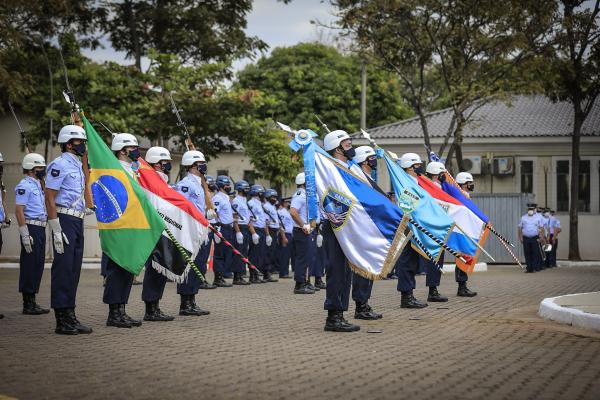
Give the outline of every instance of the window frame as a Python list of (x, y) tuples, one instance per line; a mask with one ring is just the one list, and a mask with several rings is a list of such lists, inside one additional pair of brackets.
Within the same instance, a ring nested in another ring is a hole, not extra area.
[[(580, 161), (590, 161), (590, 211), (579, 211), (578, 214), (585, 215), (589, 215), (600, 214), (600, 156), (581, 156)], [(570, 156), (553, 156), (551, 164), (551, 180), (550, 185), (552, 189), (552, 194), (550, 203), (552, 204), (552, 208), (556, 210), (557, 214), (568, 215), (569, 211), (557, 211), (557, 179), (556, 169), (558, 161), (568, 161), (569, 165), (568, 183), (569, 197), (569, 205), (570, 203), (570, 188), (572, 168)]]

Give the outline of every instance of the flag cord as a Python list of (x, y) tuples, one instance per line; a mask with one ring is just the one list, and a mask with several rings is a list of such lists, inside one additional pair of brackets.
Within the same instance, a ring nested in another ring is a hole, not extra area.
[(251, 269), (258, 271), (257, 267), (253, 265), (247, 257), (246, 257), (228, 241), (225, 238), (213, 225), (209, 223), (208, 228), (217, 236), (218, 236), (222, 243), (223, 243), (231, 249), (234, 254), (238, 256), (241, 260), (243, 262)]
[(175, 245), (177, 249), (180, 253), (184, 259), (191, 267), (200, 279), (201, 283), (206, 283), (207, 281), (205, 277), (191, 259), (185, 250), (170, 231), (169, 229), (165, 228), (166, 233), (169, 238)]
[(425, 228), (418, 223), (412, 218), (410, 218), (409, 221), (412, 224), (418, 229), (425, 234), (439, 245), (449, 252), (452, 255), (456, 258), (460, 259), (462, 262), (467, 263), (467, 262), (459, 253), (452, 249), (445, 243), (435, 236)]

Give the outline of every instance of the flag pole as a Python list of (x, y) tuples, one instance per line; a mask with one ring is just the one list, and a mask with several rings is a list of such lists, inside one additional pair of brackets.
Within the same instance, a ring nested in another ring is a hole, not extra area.
[(481, 246), (468, 235), (460, 226), (455, 224), (455, 227), (466, 237), (474, 244), (478, 247), (478, 249), (482, 251), (486, 256), (490, 258), (492, 262), (495, 262), (495, 259)]

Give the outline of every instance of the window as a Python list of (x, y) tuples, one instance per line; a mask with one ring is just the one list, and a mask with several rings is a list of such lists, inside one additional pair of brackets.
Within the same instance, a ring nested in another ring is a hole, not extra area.
[[(569, 212), (570, 183), (570, 161), (566, 160), (560, 160), (556, 162), (556, 170), (557, 210), (559, 212)], [(591, 212), (591, 160), (581, 160), (579, 167), (579, 199), (577, 207), (579, 212)]]
[(569, 160), (560, 160), (556, 162), (556, 191), (557, 199), (556, 197), (557, 204), (556, 208), (557, 212), (564, 212), (568, 211), (569, 207)]
[(533, 161), (520, 161), (520, 171), (521, 193), (533, 193)]
[(579, 166), (579, 194), (578, 211), (583, 212), (590, 212), (591, 194), (590, 185), (591, 181), (590, 176), (590, 160), (581, 160)]
[(223, 175), (225, 176), (229, 176), (229, 171), (227, 170), (217, 170), (217, 176)]
[(244, 170), (243, 175), (243, 179), (251, 185), (255, 184), (254, 183), (255, 178), (254, 177), (254, 171), (250, 170)]

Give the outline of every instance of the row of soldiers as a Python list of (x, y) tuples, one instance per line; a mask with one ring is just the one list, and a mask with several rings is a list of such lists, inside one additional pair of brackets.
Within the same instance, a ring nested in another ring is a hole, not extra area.
[(560, 220), (555, 217), (555, 211), (545, 207), (540, 207), (535, 203), (527, 203), (528, 208), (527, 213), (522, 216), (518, 225), (518, 233), (519, 241), (522, 242), (526, 264), (526, 273), (533, 273), (548, 268), (556, 267), (556, 255), (558, 244), (558, 237), (562, 230)]
[[(356, 307), (354, 316), (358, 319), (379, 319), (384, 317), (369, 305), (373, 282), (352, 272), (328, 221), (322, 213), (316, 229), (308, 222), (304, 173), (297, 174), (295, 181), (297, 190), (292, 198), (279, 200), (277, 191), (243, 181), (233, 183), (228, 176), (207, 177), (207, 161), (201, 152), (192, 150), (184, 153), (181, 163), (187, 175), (173, 186), (207, 217), (227, 241), (233, 243), (258, 269), (249, 269), (249, 280), (245, 280), (246, 266), (216, 235), (210, 234), (208, 241), (203, 244), (194, 261), (205, 274), (211, 246), (214, 241), (214, 281), (210, 285), (191, 272), (186, 281), (176, 286), (181, 299), (179, 315), (205, 315), (209, 312), (198, 307), (195, 297), (200, 289), (277, 282), (272, 273), (277, 272), (282, 279), (287, 277), (290, 260), (293, 267), (296, 294), (311, 294), (320, 289), (326, 289), (325, 309), (329, 311), (324, 330), (346, 332), (360, 329), (343, 318), (343, 314), (348, 308), (351, 288)], [(93, 330), (79, 321), (75, 314), (77, 290), (83, 256), (83, 218), (94, 212), (84, 204), (85, 179), (80, 158), (86, 151), (86, 132), (77, 125), (67, 125), (61, 129), (57, 140), (63, 154), (46, 166), (43, 156), (33, 153), (25, 156), (22, 162), (24, 178), (15, 189), (17, 218), (21, 240), (19, 291), (23, 294), (23, 314), (42, 314), (50, 312), (37, 304), (35, 296), (39, 290), (43, 269), (47, 224), (51, 229), (54, 255), (51, 272), (51, 304), (56, 316), (56, 334), (86, 334)], [(416, 285), (415, 276), (422, 267), (427, 271), (428, 301), (444, 302), (449, 300), (438, 292), (443, 258), (436, 264), (423, 258), (411, 245), (406, 245), (395, 267), (402, 308), (423, 308), (428, 305), (412, 296)], [(105, 278), (103, 301), (109, 308), (107, 325), (124, 328), (140, 326), (143, 322), (132, 318), (125, 311), (134, 276), (103, 254), (102, 273)], [(383, 193), (370, 175), (378, 167), (375, 152), (369, 145), (354, 149), (347, 131), (330, 132), (324, 139), (324, 148), (334, 158)], [(146, 306), (144, 321), (171, 321), (174, 317), (163, 313), (159, 305), (168, 278), (156, 271), (148, 259), (141, 296)], [(113, 137), (111, 148), (125, 170), (135, 179), (137, 161), (141, 156), (137, 139), (131, 134), (121, 133)], [(401, 167), (414, 179), (421, 174), (426, 174), (439, 185), (444, 176), (444, 166), (440, 163), (429, 163), (426, 170), (418, 154), (406, 153), (400, 159)], [(168, 183), (172, 160), (169, 151), (162, 147), (152, 147), (145, 153), (145, 161)], [(477, 295), (466, 286), (468, 276), (456, 267), (457, 296), (471, 297)], [(467, 173), (457, 174), (457, 181), (466, 193), (474, 189), (473, 178)], [(207, 206), (208, 197), (203, 188), (202, 176), (206, 177), (214, 210)], [(323, 282), (323, 269), (326, 269), (327, 285)], [(314, 286), (308, 277), (315, 276)], [(231, 273), (232, 283), (225, 281)]]

